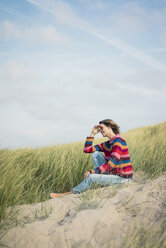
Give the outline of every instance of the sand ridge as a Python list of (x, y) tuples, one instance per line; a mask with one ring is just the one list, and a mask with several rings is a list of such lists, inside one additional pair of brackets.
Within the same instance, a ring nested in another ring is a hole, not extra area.
[[(19, 212), (18, 219), (22, 219), (29, 218), (29, 223), (19, 225), (8, 230), (1, 239), (0, 243), (12, 248), (48, 248), (69, 248), (80, 247), (84, 248), (89, 247), (93, 248), (110, 247), (116, 248), (123, 247), (124, 243), (132, 233), (135, 227), (147, 226), (151, 227), (151, 231), (159, 226), (163, 220), (166, 221), (166, 173), (154, 180), (146, 180), (138, 183), (136, 176), (132, 182), (122, 186), (119, 188), (111, 187), (89, 190), (79, 195), (70, 195), (62, 198), (52, 199), (44, 203), (32, 204), (28, 205), (18, 206)], [(43, 211), (48, 211), (48, 218), (43, 218)], [(32, 221), (35, 212), (38, 217)]]

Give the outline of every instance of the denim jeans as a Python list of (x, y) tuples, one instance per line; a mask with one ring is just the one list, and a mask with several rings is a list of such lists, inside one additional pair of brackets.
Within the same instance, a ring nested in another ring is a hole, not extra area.
[[(77, 186), (72, 189), (73, 193), (78, 194), (87, 190), (90, 189), (93, 184), (97, 184), (102, 186), (119, 185), (123, 183), (130, 182), (131, 182), (131, 179), (127, 179), (116, 175), (109, 175), (106, 173), (104, 174), (91, 174), (85, 179)], [(96, 151), (92, 154), (92, 158), (95, 168), (100, 166), (106, 162), (104, 155), (100, 152)]]

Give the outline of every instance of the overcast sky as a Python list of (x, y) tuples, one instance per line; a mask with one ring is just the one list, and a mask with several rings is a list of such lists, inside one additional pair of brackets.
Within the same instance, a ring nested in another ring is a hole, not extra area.
[(141, 0), (137, 1), (109, 0), (59, 0), (0, 0), (0, 110), (1, 114), (0, 129), (0, 148), (39, 147), (73, 142), (83, 140), (89, 135), (93, 126), (103, 119), (110, 118), (120, 125), (122, 132), (135, 128), (155, 124), (166, 120), (166, 0)]

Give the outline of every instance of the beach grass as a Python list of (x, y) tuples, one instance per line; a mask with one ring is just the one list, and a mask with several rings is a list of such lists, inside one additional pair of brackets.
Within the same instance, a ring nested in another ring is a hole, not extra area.
[[(93, 166), (91, 154), (83, 154), (84, 141), (80, 142), (54, 146), (39, 148), (16, 149), (14, 150), (4, 149), (0, 150), (0, 220), (5, 219), (7, 207), (11, 206), (48, 201), (50, 192), (65, 192), (69, 191), (83, 180), (84, 172), (94, 167)], [(166, 122), (163, 122), (156, 125), (134, 129), (121, 134), (126, 140), (128, 145), (134, 171), (141, 171), (147, 174), (150, 178), (154, 178), (162, 174), (166, 169)], [(96, 139), (94, 144), (101, 143), (104, 139)]]
[(138, 248), (142, 247), (149, 248), (155, 248), (166, 247), (166, 231), (165, 233), (166, 227), (166, 223), (164, 219), (164, 217), (160, 222), (159, 224), (154, 227), (154, 223), (153, 222), (151, 223), (148, 222), (148, 226), (146, 222), (144, 224), (140, 225), (138, 223), (134, 223), (134, 225), (128, 227), (128, 229), (127, 234), (122, 243), (123, 247), (128, 248), (132, 247), (133, 248)]

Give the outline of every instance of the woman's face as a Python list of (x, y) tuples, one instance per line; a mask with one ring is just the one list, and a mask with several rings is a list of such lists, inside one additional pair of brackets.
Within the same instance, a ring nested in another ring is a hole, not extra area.
[(99, 124), (98, 126), (100, 127), (100, 132), (103, 136), (104, 137), (108, 137), (109, 133), (110, 135), (111, 127), (107, 127), (107, 126), (103, 124)]

